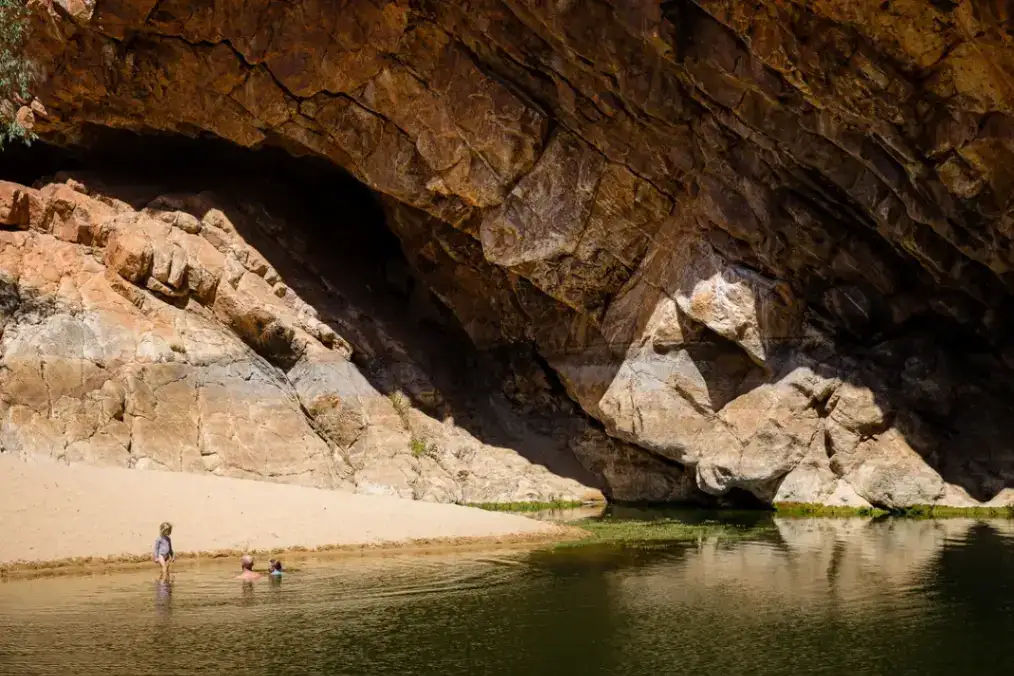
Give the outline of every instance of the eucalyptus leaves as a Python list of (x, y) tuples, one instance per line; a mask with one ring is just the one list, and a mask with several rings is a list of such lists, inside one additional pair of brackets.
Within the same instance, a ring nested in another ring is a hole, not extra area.
[(33, 70), (30, 62), (25, 58), (24, 49), (26, 43), (28, 11), (23, 0), (0, 0), (0, 147), (10, 141), (19, 139), (29, 143), (32, 138), (31, 132), (22, 125), (17, 116), (18, 109), (30, 99), (29, 88), (33, 79)]

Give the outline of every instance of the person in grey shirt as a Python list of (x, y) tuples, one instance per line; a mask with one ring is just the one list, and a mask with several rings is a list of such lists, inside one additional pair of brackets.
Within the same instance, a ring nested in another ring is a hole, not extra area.
[(170, 536), (172, 532), (172, 525), (168, 522), (163, 522), (160, 527), (160, 534), (154, 543), (153, 552), (153, 561), (159, 564), (161, 568), (159, 580), (169, 582), (170, 566), (174, 562), (175, 557)]

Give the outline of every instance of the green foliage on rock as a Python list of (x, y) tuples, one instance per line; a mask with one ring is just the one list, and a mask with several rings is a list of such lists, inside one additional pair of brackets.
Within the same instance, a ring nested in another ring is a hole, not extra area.
[(427, 454), (428, 449), (425, 441), (416, 437), (412, 437), (409, 444), (412, 455), (416, 458), (419, 458)]
[(994, 507), (954, 507), (927, 505), (916, 505), (910, 507), (893, 510), (892, 515), (906, 518), (921, 519), (961, 518), (980, 519), (1000, 518), (1009, 519), (1014, 518), (1014, 507), (1010, 506)]
[(774, 505), (777, 515), (781, 517), (798, 517), (802, 518), (823, 517), (843, 518), (848, 517), (880, 517), (888, 515), (889, 511), (874, 507), (831, 506), (813, 503), (781, 502)]
[(25, 47), (27, 43), (27, 25), (28, 11), (23, 0), (0, 0), (0, 147), (13, 140), (31, 141), (34, 137), (31, 131), (25, 128), (17, 118), (17, 112), (21, 105), (30, 98), (29, 88), (34, 79), (33, 65), (25, 56)]
[(434, 458), (439, 455), (440, 448), (436, 443), (428, 442), (424, 439), (412, 435), (409, 443), (409, 447), (412, 454), (415, 458), (429, 457)]
[(776, 503), (774, 506), (778, 517), (798, 517), (802, 518), (821, 517), (866, 517), (927, 518), (931, 519), (952, 518), (1014, 518), (1014, 506), (994, 507), (954, 507), (927, 505), (917, 505), (889, 510), (875, 507), (842, 507), (805, 503)]

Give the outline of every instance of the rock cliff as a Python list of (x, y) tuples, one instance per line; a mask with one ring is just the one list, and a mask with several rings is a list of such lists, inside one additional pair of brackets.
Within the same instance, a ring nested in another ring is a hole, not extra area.
[[(255, 478), (422, 499), (463, 502), (579, 500), (601, 496), (598, 490), (566, 476), (591, 477), (575, 463), (568, 467), (569, 445), (578, 429), (539, 432), (512, 413), (504, 398), (451, 410), (440, 389), (462, 393), (469, 384), (448, 383), (423, 360), (444, 357), (446, 371), (458, 366), (453, 355), (427, 353), (426, 336), (406, 333), (385, 296), (371, 297), (369, 269), (342, 255), (329, 255), (332, 272), (319, 272), (313, 254), (301, 251), (299, 230), (269, 215), (262, 203), (244, 200), (242, 210), (225, 195), (175, 193), (156, 195), (133, 188), (133, 205), (113, 195), (124, 193), (83, 175), (82, 180), (61, 176), (37, 189), (3, 182), (0, 191), (0, 299), (3, 308), (0, 410), (4, 417), (0, 440), (4, 452), (64, 461)], [(330, 327), (357, 321), (352, 340), (369, 365), (362, 369), (350, 360), (354, 347)], [(525, 446), (530, 461), (510, 447)], [(271, 253), (269, 261), (250, 242)], [(473, 423), (481, 412), (485, 427)]]
[[(573, 470), (540, 458), (524, 475), (538, 494), (573, 495), (592, 485), (619, 499), (663, 500), (753, 495), (756, 499), (895, 507), (916, 503), (1005, 504), (1011, 500), (1011, 292), (1014, 131), (1014, 6), (1004, 1), (589, 0), (294, 0), (36, 0), (30, 52), (43, 78), (18, 115), (47, 142), (64, 148), (102, 145), (95, 128), (217, 139), (245, 148), (273, 147), (340, 167), (375, 193), (411, 273), (439, 301), (434, 312), (463, 332), (494, 380), (500, 412), (543, 441), (531, 443)], [(388, 395), (420, 378), (388, 363), (398, 348), (371, 349), (366, 306), (340, 326), (283, 279), (322, 276), (341, 266), (311, 242), (313, 264), (298, 252), (290, 278), (261, 263), (267, 245), (240, 244), (200, 194), (121, 207), (58, 181), (37, 190), (6, 186), (9, 224), (3, 253), (11, 269), (33, 270), (42, 251), (78, 273), (32, 280), (48, 267), (5, 281), (17, 306), (4, 334), (4, 447), (84, 459), (101, 446), (131, 462), (342, 483), (352, 471), (336, 460), (354, 448), (355, 482), (436, 499), (458, 498), (472, 483), (422, 481), (414, 466), (429, 459), (391, 451), (413, 445), (411, 425), (438, 425), (423, 385), (408, 395), (405, 423)], [(62, 392), (47, 358), (74, 344), (75, 389)], [(349, 356), (388, 374), (361, 385)], [(165, 413), (143, 407), (163, 388), (178, 391)], [(290, 236), (299, 218), (253, 229)], [(132, 398), (130, 437), (120, 379)], [(517, 457), (504, 448), (500, 468)]]

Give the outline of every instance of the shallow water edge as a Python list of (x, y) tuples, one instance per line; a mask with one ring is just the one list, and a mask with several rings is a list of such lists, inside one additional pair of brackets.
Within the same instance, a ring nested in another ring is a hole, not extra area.
[[(588, 536), (587, 530), (561, 523), (556, 532), (542, 533), (520, 533), (511, 535), (446, 538), (429, 538), (400, 541), (384, 541), (366, 544), (339, 544), (312, 548), (302, 547), (245, 550), (229, 549), (200, 552), (180, 551), (173, 570), (194, 568), (225, 562), (233, 562), (246, 553), (262, 560), (273, 557), (292, 559), (307, 558), (335, 560), (346, 558), (401, 555), (424, 556), (454, 552), (480, 552), (500, 550), (525, 550), (565, 541), (577, 541)], [(15, 562), (0, 564), (0, 580), (99, 574), (113, 572), (125, 572), (149, 568), (153, 565), (149, 555), (121, 555), (123, 556), (69, 558), (45, 561)]]
[[(894, 511), (866, 508), (837, 507), (802, 503), (779, 503), (772, 509), (710, 509), (680, 505), (549, 503), (471, 506), (478, 508), (516, 513), (530, 518), (558, 523), (556, 532), (450, 538), (429, 538), (361, 544), (337, 544), (318, 547), (294, 547), (250, 550), (228, 549), (178, 553), (175, 569), (180, 570), (234, 560), (246, 553), (258, 558), (283, 557), (290, 559), (310, 557), (332, 559), (397, 555), (427, 555), (455, 551), (525, 550), (546, 547), (573, 547), (697, 541), (707, 537), (740, 538), (774, 527), (776, 519), (829, 519), (886, 520), (931, 519), (1014, 520), (1014, 507), (990, 508), (961, 508), (918, 506)], [(121, 555), (105, 557), (83, 557), (36, 561), (20, 561), (0, 564), (0, 580), (75, 575), (88, 575), (144, 569), (151, 566), (149, 555)]]
[(652, 512), (615, 509), (587, 528), (598, 531), (589, 546), (540, 545), (527, 549), (449, 551), (431, 556), (389, 549), (385, 556), (284, 558), (289, 574), (248, 584), (235, 580), (236, 560), (196, 561), (169, 585), (156, 584), (152, 570), (0, 583), (0, 672), (28, 676), (91, 673), (119, 676), (172, 673), (243, 674), (445, 674), (449, 676), (580, 673), (619, 676), (718, 673), (784, 676), (815, 673), (848, 676), (932, 676), (1009, 674), (1014, 652), (1008, 639), (1014, 628), (1014, 521), (1008, 519), (790, 518), (760, 514)]

